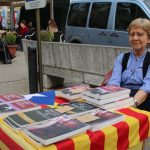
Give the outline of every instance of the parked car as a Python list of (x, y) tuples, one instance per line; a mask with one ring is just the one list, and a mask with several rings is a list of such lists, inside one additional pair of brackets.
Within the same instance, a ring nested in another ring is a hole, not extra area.
[(114, 46), (123, 46), (128, 47), (129, 45), (127, 28), (130, 22), (135, 19), (141, 17), (150, 19), (150, 0), (72, 0), (70, 6), (67, 18), (66, 26), (65, 31), (65, 41), (71, 43), (93, 44), (107, 45)]

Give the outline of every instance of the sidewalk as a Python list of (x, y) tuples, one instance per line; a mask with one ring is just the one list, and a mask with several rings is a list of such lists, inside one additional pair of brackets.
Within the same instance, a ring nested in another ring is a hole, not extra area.
[(28, 80), (28, 76), (27, 65), (25, 61), (25, 57), (24, 52), (17, 51), (16, 57), (12, 60), (12, 64), (2, 64), (2, 62), (0, 62), (0, 94), (9, 93), (17, 93), (22, 95), (24, 94), (28, 94), (29, 92)]

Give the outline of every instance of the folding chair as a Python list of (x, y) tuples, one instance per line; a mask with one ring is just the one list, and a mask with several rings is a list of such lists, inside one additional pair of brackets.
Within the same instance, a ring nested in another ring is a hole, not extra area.
[(104, 77), (103, 81), (100, 83), (100, 86), (102, 86), (106, 85), (108, 81), (112, 75), (112, 73), (113, 69), (112, 69), (108, 71)]

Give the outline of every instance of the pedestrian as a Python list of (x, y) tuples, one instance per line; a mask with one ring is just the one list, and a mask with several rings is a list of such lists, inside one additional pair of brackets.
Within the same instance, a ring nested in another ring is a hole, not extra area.
[(107, 84), (110, 85), (114, 85), (123, 87), (131, 89), (130, 97), (131, 96), (132, 96), (134, 100), (136, 106), (140, 109), (150, 111), (150, 83), (150, 54), (148, 51), (148, 46), (150, 42), (150, 21), (147, 19), (139, 18), (134, 20), (130, 23), (128, 28), (129, 42), (132, 48), (130, 52), (128, 53), (123, 53), (118, 56), (115, 62), (113, 70), (112, 75)]
[(22, 39), (24, 37), (28, 34), (29, 30), (29, 29), (26, 25), (26, 21), (24, 20), (22, 20), (19, 25), (19, 34), (21, 37)]
[(29, 34), (29, 29), (26, 25), (26, 21), (24, 20), (22, 20), (19, 24), (19, 26), (17, 30), (17, 40), (16, 40), (19, 48), (17, 49), (21, 49), (19, 50), (23, 51), (22, 43), (21, 39), (25, 37), (25, 36)]
[(54, 34), (54, 33), (58, 32), (58, 28), (54, 20), (55, 19), (50, 19), (48, 23), (48, 25), (47, 30), (52, 33)]
[(0, 15), (0, 30), (2, 30), (3, 29), (2, 24), (2, 17)]

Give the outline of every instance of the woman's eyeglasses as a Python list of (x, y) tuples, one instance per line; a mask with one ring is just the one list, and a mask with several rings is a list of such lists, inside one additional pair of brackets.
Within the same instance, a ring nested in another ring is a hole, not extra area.
[(132, 39), (134, 36), (138, 36), (136, 37), (141, 38), (145, 36), (145, 35), (149, 35), (145, 33), (136, 32), (138, 33), (132, 32), (134, 33), (129, 33), (129, 35)]

